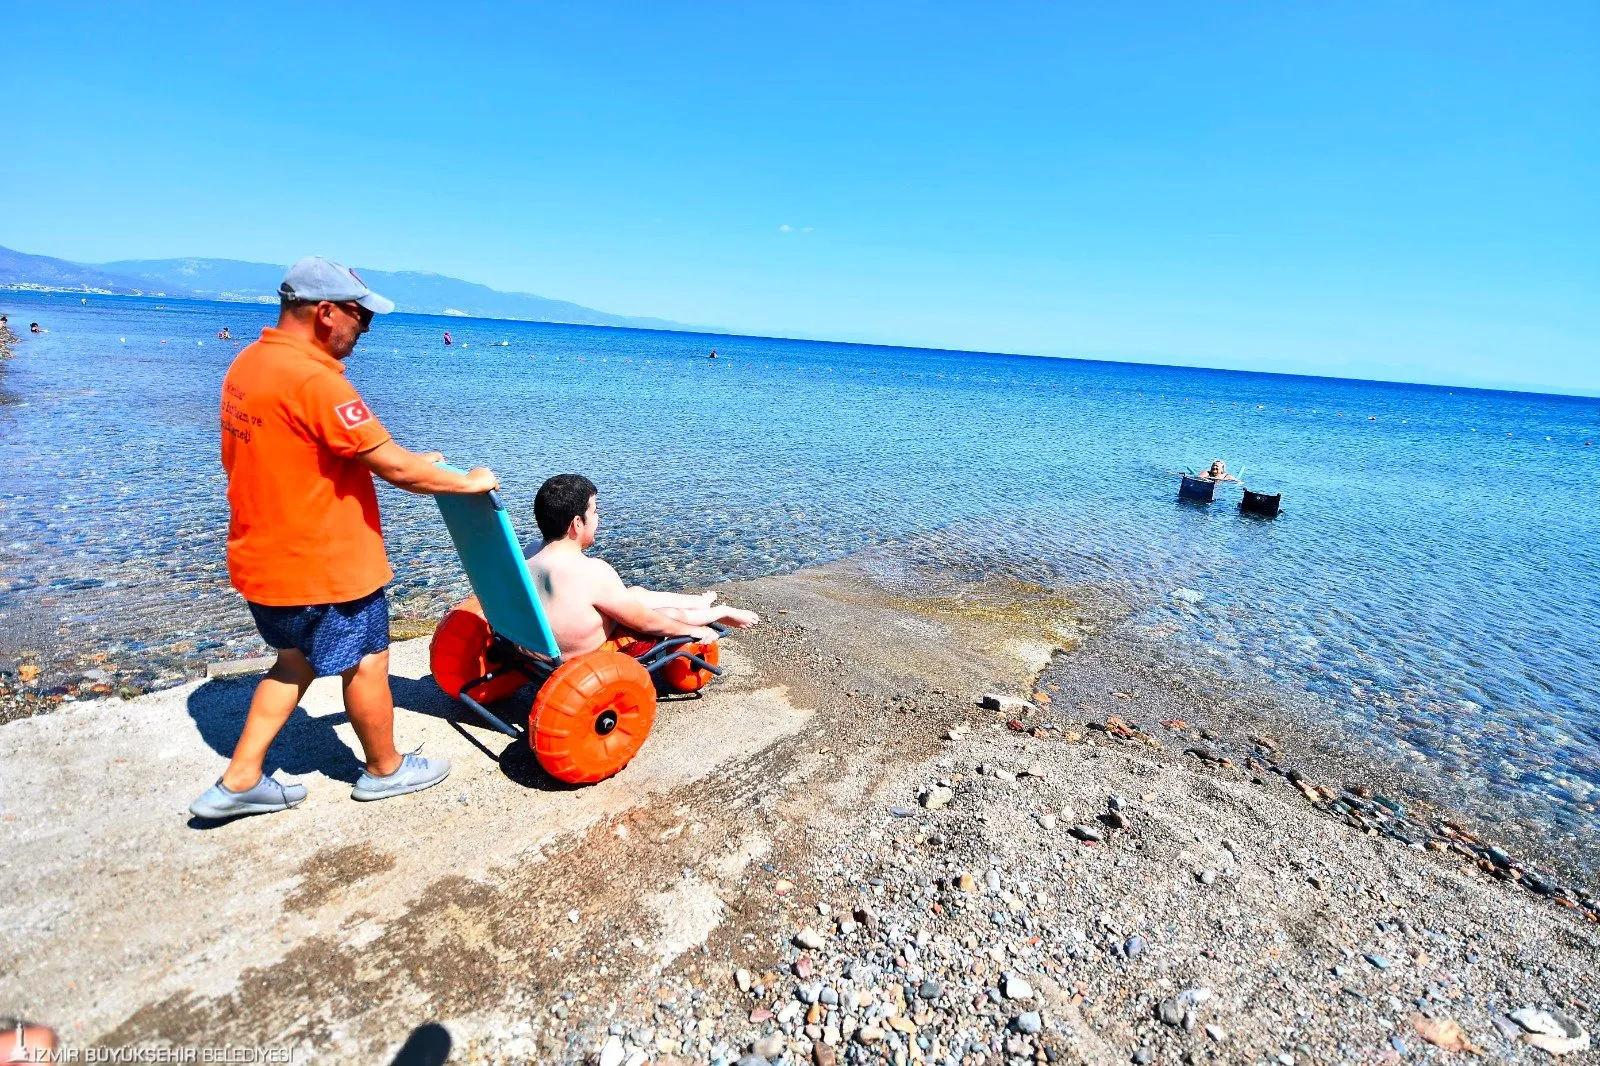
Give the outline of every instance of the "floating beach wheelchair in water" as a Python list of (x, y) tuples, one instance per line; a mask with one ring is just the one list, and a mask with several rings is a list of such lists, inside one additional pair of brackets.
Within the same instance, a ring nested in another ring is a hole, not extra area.
[[(437, 626), (430, 645), (430, 666), (441, 690), (470, 708), (491, 727), (514, 738), (526, 738), (541, 765), (554, 777), (569, 783), (594, 783), (617, 773), (635, 756), (654, 724), (658, 692), (694, 692), (720, 674), (717, 645), (697, 643), (687, 637), (638, 641), (620, 650), (598, 650), (571, 657), (562, 656), (532, 584), (519, 543), (497, 492), (478, 495), (440, 495), (435, 498), (475, 594), (451, 610)], [(510, 696), (530, 681), (539, 686), (524, 732), (509, 725), (485, 706)]]

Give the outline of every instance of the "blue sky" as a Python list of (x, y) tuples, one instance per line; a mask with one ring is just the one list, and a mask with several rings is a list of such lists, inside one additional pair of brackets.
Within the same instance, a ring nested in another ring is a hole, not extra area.
[(1600, 388), (1600, 4), (1377, 3), (484, 5), (392, 3), (297, 9), (260, 5), (29, 5), (6, 2), (6, 153), (0, 169), (0, 245), (85, 261), (196, 255), (282, 262), (313, 251), (376, 268), (429, 270), (602, 308), (757, 333), (1582, 392)]

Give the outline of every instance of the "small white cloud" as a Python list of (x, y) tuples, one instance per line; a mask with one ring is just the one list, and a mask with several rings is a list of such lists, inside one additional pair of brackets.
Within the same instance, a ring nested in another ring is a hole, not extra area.
[(778, 228), (778, 232), (786, 233), (793, 232), (792, 227), (788, 224), (781, 224)]

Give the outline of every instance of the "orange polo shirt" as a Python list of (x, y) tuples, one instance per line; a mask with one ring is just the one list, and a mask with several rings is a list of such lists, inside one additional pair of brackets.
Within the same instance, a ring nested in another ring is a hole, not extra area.
[(390, 436), (344, 375), (344, 364), (303, 340), (274, 328), (265, 328), (260, 339), (240, 352), (226, 373), (221, 396), (222, 462), (227, 474), (231, 516), (227, 552), (231, 584), (249, 601), (270, 606), (296, 606), (340, 603), (360, 598), (384, 586), (394, 576), (387, 562), (372, 474), (355, 456), (389, 441)]

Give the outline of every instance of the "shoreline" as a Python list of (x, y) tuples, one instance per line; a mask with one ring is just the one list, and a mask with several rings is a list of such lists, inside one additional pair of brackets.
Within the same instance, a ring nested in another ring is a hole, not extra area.
[[(1134, 610), (1119, 594), (1094, 585), (1055, 591), (992, 575), (976, 580), (901, 558), (901, 546), (891, 542), (836, 561), (756, 581), (804, 581), (812, 574), (858, 573), (873, 585), (879, 601), (909, 615), (934, 617), (953, 608), (969, 622), (1000, 623), (997, 633), (1033, 643), (1029, 653), (1041, 657), (1039, 676), (1029, 683), (1032, 693), (1062, 687), (1067, 691), (1053, 713), (1048, 703), (1032, 710), (1030, 721), (1058, 718), (1079, 729), (1100, 728), (1110, 715), (1130, 721), (1145, 737), (1201, 754), (1201, 761), (1249, 768), (1248, 761), (1268, 768), (1293, 751), (1297, 776), (1307, 773), (1333, 793), (1311, 801), (1329, 805), (1342, 801), (1338, 816), (1383, 816), (1380, 831), (1424, 843), (1439, 836), (1437, 822), (1447, 821), (1487, 860), (1490, 847), (1513, 860), (1498, 864), (1501, 876), (1521, 881), (1525, 863), (1535, 869), (1533, 884), (1550, 888), (1591, 888), (1600, 872), (1600, 841), (1558, 840), (1553, 827), (1508, 816), (1491, 795), (1453, 786), (1428, 768), (1404, 765), (1401, 748), (1361, 748), (1339, 720), (1318, 720), (1315, 698), (1262, 681), (1250, 681), (1169, 647), (1131, 617)], [(205, 679), (228, 676), (266, 651), (222, 659), (207, 658), (203, 645), (175, 667), (170, 657), (145, 669), (135, 655), (126, 663), (91, 651), (73, 656), (71, 670), (22, 673), (36, 658), (26, 650), (17, 662), (0, 657), (0, 728), (13, 721), (110, 698), (134, 699)], [(431, 636), (436, 620), (410, 611), (396, 601), (390, 625), (394, 642)], [(1036, 602), (994, 610), (973, 608), (994, 593), (1019, 588)], [(1115, 675), (1116, 682), (1087, 684), (1072, 675), (1090, 660), (1094, 679)], [(1074, 650), (1071, 658), (1046, 661), (1045, 651), (1065, 643)], [(1180, 719), (1193, 728), (1172, 731), (1159, 724)], [(1370, 795), (1344, 794), (1351, 783)], [(1114, 691), (1137, 697), (1126, 701), (1110, 694)], [(1412, 815), (1435, 824), (1420, 827)], [(1364, 813), (1345, 809), (1353, 801)]]
[[(1380, 1061), (1460, 1025), (1469, 1041), (1513, 1063), (1541, 1059), (1509, 1012), (1531, 1005), (1597, 1028), (1591, 974), (1600, 924), (1490, 875), (1458, 853), (1419, 850), (1341, 822), (1289, 780), (1296, 765), (1321, 780), (1325, 768), (1285, 732), (1265, 773), (1184, 753), (1232, 744), (1232, 723), (1198, 722), (1213, 738), (1145, 721), (1164, 712), (1153, 693), (1123, 688), (1139, 664), (1118, 652), (1117, 605), (935, 575), (887, 584), (853, 560), (729, 587), (728, 597), (761, 609), (768, 623), (729, 642), (733, 673), (700, 700), (671, 701), (635, 765), (592, 789), (552, 789), (521, 746), (480, 730), (448, 726), (449, 705), (427, 682), (424, 641), (396, 646), (401, 733), (455, 759), (452, 780), (406, 803), (353, 805), (341, 793), (349, 739), (331, 687), (315, 687), (274, 757), (313, 791), (304, 809), (198, 832), (183, 825), (182, 806), (219, 763), (253, 687), (248, 678), (72, 707), (0, 727), (0, 794), (64, 804), (46, 825), (13, 800), (1, 825), (10, 851), (36, 860), (6, 875), (0, 1008), (64, 1025), (69, 1045), (179, 1044), (224, 1038), (300, 1048), (305, 1061), (379, 1062), (425, 1017), (445, 1024), (465, 1061), (733, 1062), (752, 1049), (768, 1062), (1129, 1061)], [(983, 693), (1048, 696), (1052, 728), (976, 706)], [(92, 808), (71, 801), (84, 788), (110, 790), (110, 801)], [(1121, 737), (1106, 710), (1156, 738)], [(1201, 706), (1174, 685), (1167, 699)]]

